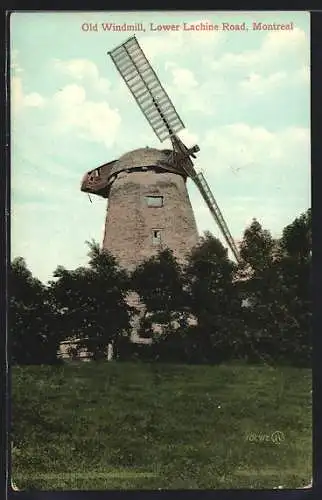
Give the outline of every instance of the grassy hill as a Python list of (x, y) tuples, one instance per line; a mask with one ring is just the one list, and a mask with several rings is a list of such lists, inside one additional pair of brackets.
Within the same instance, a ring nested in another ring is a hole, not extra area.
[(19, 488), (54, 489), (101, 489), (250, 488), (297, 487), (309, 483), (311, 476), (311, 370), (286, 367), (249, 366), (245, 365), (199, 366), (104, 362), (98, 363), (83, 363), (79, 362), (56, 367), (14, 367), (12, 375), (13, 403), (13, 478)]

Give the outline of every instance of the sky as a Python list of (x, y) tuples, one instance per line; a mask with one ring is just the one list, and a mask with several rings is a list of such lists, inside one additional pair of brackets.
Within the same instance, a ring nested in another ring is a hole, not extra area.
[[(23, 256), (35, 276), (46, 282), (59, 264), (71, 270), (87, 263), (88, 248), (85, 242), (93, 239), (102, 243), (107, 201), (97, 196), (89, 197), (79, 189), (84, 173), (137, 147), (169, 147), (169, 142), (160, 143), (124, 83), (107, 53), (134, 34), (168, 93), (186, 127), (179, 135), (188, 147), (198, 143), (200, 150), (194, 167), (204, 174), (235, 240), (239, 242), (254, 217), (277, 238), (283, 229), (310, 206), (310, 51), (309, 14), (304, 12), (183, 12), (107, 12), (16, 12), (11, 15), (11, 257)], [(216, 224), (195, 185), (189, 179), (187, 185), (199, 232), (210, 231), (223, 241)], [(103, 31), (102, 23), (130, 24), (143, 23), (144, 32)], [(252, 22), (283, 24), (293, 23), (293, 30), (252, 30)], [(218, 30), (209, 31), (183, 30), (183, 23), (196, 26), (201, 22), (220, 26)], [(222, 30), (222, 23), (245, 26), (248, 30)], [(172, 23), (180, 26), (177, 31), (167, 32), (164, 27)]]

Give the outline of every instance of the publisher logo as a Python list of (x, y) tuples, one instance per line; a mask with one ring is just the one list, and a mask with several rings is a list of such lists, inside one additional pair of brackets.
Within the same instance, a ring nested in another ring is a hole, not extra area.
[(285, 436), (283, 432), (278, 430), (271, 433), (252, 432), (252, 433), (247, 434), (246, 439), (248, 441), (252, 443), (265, 443), (263, 442), (272, 443), (278, 445), (282, 443), (285, 439)]

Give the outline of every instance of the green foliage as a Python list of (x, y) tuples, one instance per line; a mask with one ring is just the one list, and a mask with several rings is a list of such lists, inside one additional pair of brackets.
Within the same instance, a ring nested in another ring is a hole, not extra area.
[(51, 363), (57, 362), (57, 352), (61, 338), (57, 325), (55, 310), (49, 296), (47, 288), (40, 281), (33, 277), (26, 264), (24, 258), (15, 258), (12, 263), (9, 272), (9, 329), (11, 345), (11, 359), (13, 363), (22, 364), (28, 364)]
[[(218, 239), (206, 232), (188, 257), (186, 266), (179, 265), (171, 251), (163, 250), (137, 267), (130, 276), (118, 266), (117, 260), (93, 241), (89, 243), (89, 261), (87, 266), (70, 271), (59, 265), (54, 274), (55, 278), (47, 287), (33, 277), (22, 258), (16, 259), (12, 264), (10, 274), (10, 326), (13, 342), (13, 361), (18, 362), (53, 362), (56, 358), (59, 342), (66, 338), (79, 337), (81, 341), (76, 348), (86, 347), (94, 359), (105, 357), (108, 344), (113, 343), (119, 359), (137, 359), (193, 363), (217, 363), (232, 359), (243, 359), (254, 362), (262, 361), (310, 365), (311, 356), (310, 324), (311, 320), (310, 274), (311, 270), (311, 211), (309, 210), (285, 227), (281, 238), (277, 240), (254, 219), (245, 231), (240, 247), (241, 262), (238, 266), (229, 259), (227, 251)], [(152, 346), (134, 346), (129, 343), (130, 322), (138, 311), (128, 305), (127, 294), (136, 291), (146, 308), (140, 319), (139, 335), (153, 339)]]
[[(184, 334), (186, 346), (190, 344), (190, 350), (199, 352), (200, 361), (211, 362), (227, 359), (233, 356), (233, 344), (239, 322), (240, 306), (240, 301), (233, 283), (233, 278), (236, 267), (234, 263), (229, 260), (227, 252), (219, 240), (206, 232), (197, 247), (192, 251), (185, 269), (186, 288), (190, 298), (190, 312), (197, 321), (197, 326), (191, 328)], [(194, 359), (195, 355), (191, 353), (189, 357)]]
[(52, 297), (62, 312), (62, 325), (66, 337), (78, 337), (81, 341), (79, 346), (85, 346), (94, 359), (99, 359), (106, 356), (108, 344), (115, 342), (118, 336), (127, 334), (130, 327), (130, 318), (131, 308), (127, 305), (126, 298), (128, 287), (128, 275), (118, 267), (116, 260), (108, 252), (101, 250), (96, 242), (89, 243), (89, 267), (81, 267), (71, 271), (59, 266), (53, 275), (58, 279), (52, 282), (50, 290)]
[(273, 257), (274, 241), (269, 231), (263, 229), (260, 223), (254, 218), (251, 225), (245, 230), (243, 239), (240, 245), (240, 254), (245, 264), (247, 264), (255, 271), (260, 271), (272, 265)]
[(217, 315), (227, 315), (234, 306), (234, 289), (232, 283), (233, 274), (235, 267), (233, 263), (228, 259), (227, 251), (218, 239), (214, 237), (209, 233), (206, 233), (197, 247), (192, 252), (185, 270), (186, 285), (190, 296), (190, 304), (192, 312), (197, 315), (199, 324), (209, 325), (209, 321), (212, 322)]
[[(245, 232), (244, 238), (241, 246), (243, 250), (242, 255), (253, 266), (248, 279), (244, 284), (244, 289), (251, 300), (252, 306), (251, 311), (244, 311), (244, 321), (249, 341), (248, 355), (251, 359), (309, 365), (311, 357), (310, 324), (311, 313), (310, 288), (311, 244), (311, 226), (310, 210), (284, 229), (282, 238), (274, 244), (269, 232), (263, 230), (256, 221)], [(257, 259), (253, 248), (261, 249)]]
[[(187, 265), (183, 270), (183, 275), (186, 310), (196, 321), (196, 325), (188, 327), (187, 323), (175, 331), (168, 331), (165, 335), (154, 338), (153, 346), (147, 351), (151, 360), (193, 363), (217, 363), (232, 359), (244, 359), (251, 362), (288, 363), (309, 366), (311, 357), (310, 321), (311, 321), (309, 284), (310, 263), (311, 259), (310, 210), (285, 228), (281, 240), (274, 240), (269, 231), (263, 229), (255, 219), (245, 231), (241, 247), (242, 262), (238, 267), (229, 260), (226, 250), (219, 241), (207, 232), (191, 253)], [(154, 287), (151, 269), (149, 293), (153, 296)], [(242, 303), (247, 298), (247, 307)]]
[(289, 225), (284, 228), (281, 240), (281, 247), (288, 256), (299, 262), (306, 262), (310, 261), (312, 246), (312, 233), (311, 226), (312, 222), (311, 217), (311, 209), (308, 209), (306, 213), (297, 218)]
[(170, 250), (166, 249), (154, 256), (144, 262), (136, 268), (132, 275), (131, 288), (138, 293), (146, 307), (146, 311), (141, 322), (141, 330), (151, 332), (153, 323), (163, 325), (166, 332), (173, 330), (173, 323), (177, 321), (181, 326), (185, 324), (186, 316), (185, 310), (187, 301), (187, 294), (184, 292), (182, 271), (173, 254)]

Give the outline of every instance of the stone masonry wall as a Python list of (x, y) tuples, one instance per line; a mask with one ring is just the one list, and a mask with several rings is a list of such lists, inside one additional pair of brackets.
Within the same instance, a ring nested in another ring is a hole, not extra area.
[[(182, 176), (168, 172), (156, 173), (152, 168), (145, 171), (120, 172), (110, 189), (106, 220), (103, 247), (111, 252), (118, 260), (121, 266), (131, 270), (141, 262), (156, 253), (159, 249), (168, 247), (172, 250), (179, 261), (183, 261), (186, 255), (198, 241), (198, 234), (195, 220), (187, 190), (185, 181)], [(163, 207), (148, 207), (145, 196), (163, 196)], [(155, 230), (161, 231), (161, 245), (153, 244), (153, 234)]]

